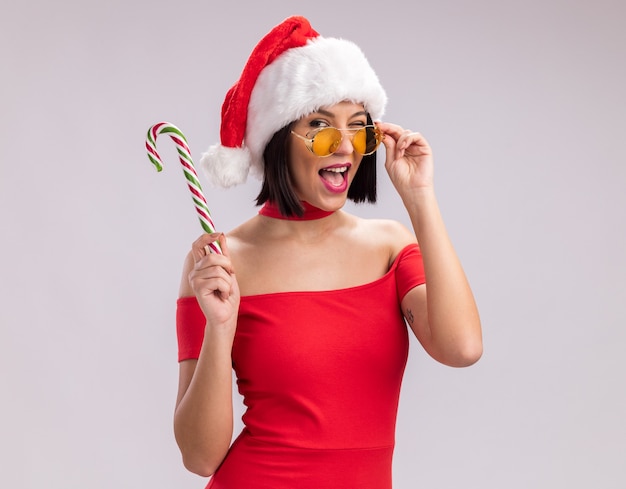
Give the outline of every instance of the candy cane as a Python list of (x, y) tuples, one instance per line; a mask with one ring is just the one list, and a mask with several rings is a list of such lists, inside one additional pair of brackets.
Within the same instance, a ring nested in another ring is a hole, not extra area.
[[(147, 134), (146, 145), (147, 154), (149, 159), (159, 172), (163, 170), (162, 161), (156, 149), (156, 139), (159, 134), (168, 134), (175, 143), (184, 174), (202, 227), (208, 233), (215, 233), (215, 228), (208, 207), (207, 202), (203, 194), (201, 186), (191, 157), (191, 153), (184, 135), (177, 127), (170, 123), (166, 122), (160, 122), (150, 127)], [(209, 246), (213, 252), (221, 254), (222, 252), (218, 242), (213, 242)]]

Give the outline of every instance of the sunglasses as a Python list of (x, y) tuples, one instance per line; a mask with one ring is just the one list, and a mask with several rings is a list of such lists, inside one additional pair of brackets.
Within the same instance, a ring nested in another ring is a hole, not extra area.
[(344, 132), (348, 133), (355, 151), (361, 155), (366, 156), (374, 153), (384, 138), (384, 135), (380, 129), (373, 125), (369, 125), (356, 129), (340, 129), (332, 127), (327, 127), (312, 131), (307, 133), (306, 137), (291, 131), (292, 134), (303, 140), (309, 151), (320, 157), (326, 157), (331, 155), (336, 152), (342, 141)]

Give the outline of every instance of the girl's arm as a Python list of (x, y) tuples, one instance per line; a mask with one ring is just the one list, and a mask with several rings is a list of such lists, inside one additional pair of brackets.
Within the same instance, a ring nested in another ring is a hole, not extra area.
[(433, 186), (433, 161), (430, 146), (422, 135), (405, 130), (399, 126), (386, 123), (378, 123), (385, 134), (386, 160), (385, 166), (396, 189), (399, 193), (407, 210), (423, 256), (427, 285), (415, 287), (402, 300), (402, 310), (417, 338), (431, 356), (443, 364), (459, 367), (471, 365), (482, 356), (482, 335), (479, 315), (470, 286), (446, 230), (437, 202)]
[[(239, 303), (239, 290), (223, 235), (214, 234), (201, 236), (193, 245), (185, 263), (180, 290), (180, 297), (195, 295), (206, 318), (204, 339), (198, 360), (185, 360), (180, 363), (179, 386), (174, 418), (174, 432), (186, 469), (202, 476), (211, 476), (223, 460), (229, 448), (233, 430), (232, 383), (232, 364), (231, 353)], [(206, 254), (205, 245), (219, 238), (224, 255)]]

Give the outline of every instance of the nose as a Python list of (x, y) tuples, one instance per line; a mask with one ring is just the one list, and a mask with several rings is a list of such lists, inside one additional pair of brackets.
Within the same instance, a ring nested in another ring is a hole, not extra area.
[(334, 154), (350, 154), (356, 151), (355, 150), (353, 144), (353, 139), (354, 135), (351, 131), (345, 130), (341, 130), (342, 138)]

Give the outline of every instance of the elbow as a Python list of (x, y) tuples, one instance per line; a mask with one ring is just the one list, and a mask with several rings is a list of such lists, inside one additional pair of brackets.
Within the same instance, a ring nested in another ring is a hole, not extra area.
[(472, 366), (479, 361), (483, 354), (483, 344), (480, 320), (476, 319), (475, 321), (466, 322), (457, 327), (454, 334), (442, 340), (440, 352), (443, 352), (443, 363), (450, 366), (460, 368)]
[(229, 449), (228, 444), (222, 443), (215, 445), (198, 444), (197, 442), (182, 441), (178, 436), (177, 442), (182, 458), (183, 466), (190, 472), (202, 477), (209, 477), (213, 475), (219, 467), (224, 459)]
[(467, 339), (457, 346), (454, 353), (446, 364), (451, 366), (460, 368), (472, 366), (479, 361), (483, 353), (483, 346), (481, 337), (474, 339)]
[(226, 456), (227, 450), (220, 450), (215, 452), (202, 450), (184, 450), (181, 448), (182, 461), (185, 468), (189, 471), (201, 477), (211, 477), (217, 470)]
[(182, 422), (184, 418), (175, 415), (174, 430), (175, 439), (179, 449), (182, 459), (183, 466), (190, 472), (202, 477), (210, 477), (216, 472), (226, 456), (230, 447), (230, 443), (232, 435), (232, 428), (229, 430), (223, 430), (219, 433), (205, 432), (203, 436), (199, 436), (200, 429), (195, 426), (189, 426)]
[(468, 367), (477, 363), (482, 356), (483, 350), (482, 338), (479, 336), (475, 338), (465, 338), (461, 341), (447, 342), (440, 346), (440, 348), (433, 348), (431, 355), (437, 361), (447, 366), (458, 368)]
[(461, 351), (456, 355), (454, 367), (462, 368), (471, 366), (478, 362), (482, 356), (483, 352), (482, 342), (477, 343), (479, 344), (468, 345)]
[(185, 468), (189, 471), (199, 476), (204, 477), (211, 477), (215, 472), (220, 464), (213, 463), (209, 460), (205, 458), (201, 458), (196, 456), (192, 456), (183, 454), (182, 460)]

